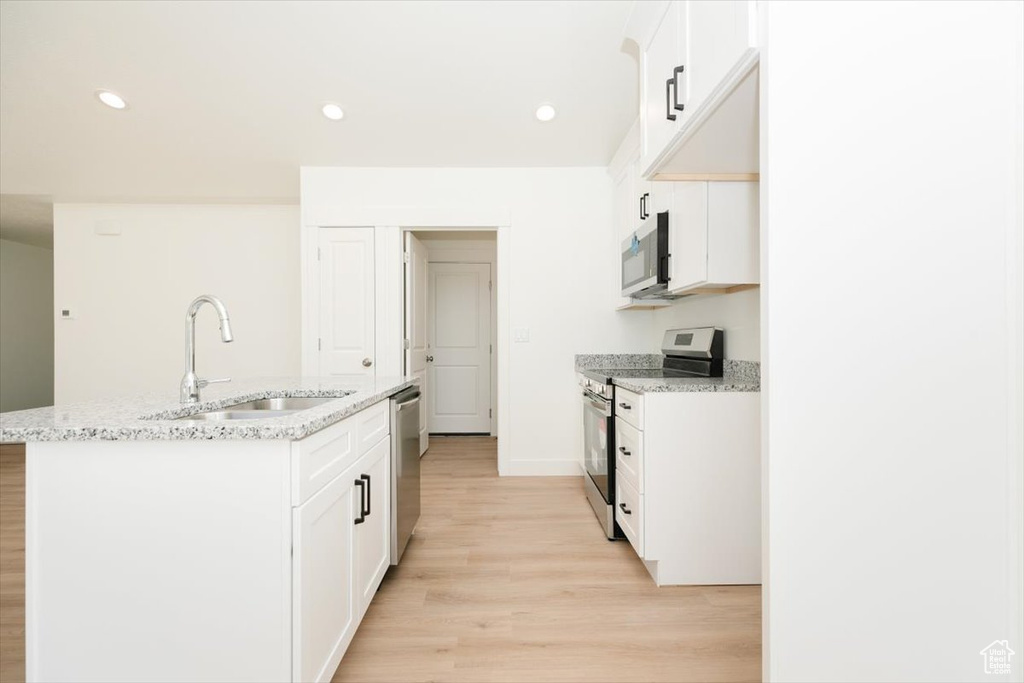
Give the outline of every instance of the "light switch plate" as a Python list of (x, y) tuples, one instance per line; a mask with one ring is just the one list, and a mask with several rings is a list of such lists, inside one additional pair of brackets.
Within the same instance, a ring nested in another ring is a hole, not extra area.
[(515, 328), (513, 334), (514, 338), (514, 342), (519, 343), (528, 343), (530, 340), (530, 332), (529, 328)]

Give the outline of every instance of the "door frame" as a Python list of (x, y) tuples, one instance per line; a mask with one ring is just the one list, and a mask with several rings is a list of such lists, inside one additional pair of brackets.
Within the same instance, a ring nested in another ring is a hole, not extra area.
[(313, 223), (303, 222), (300, 235), (301, 317), (301, 371), (304, 376), (315, 376), (317, 372), (318, 309), (316, 235), (320, 227), (375, 227), (375, 326), (376, 364), (378, 377), (402, 375), (404, 350), (402, 346), (404, 319), (404, 302), (402, 226), (418, 231), (496, 231), (497, 257), (494, 269), (497, 304), (495, 311), (497, 322), (496, 355), (497, 373), (497, 401), (494, 407), (497, 423), (498, 472), (500, 476), (510, 475), (510, 387), (509, 364), (511, 345), (510, 303), (511, 215), (509, 210), (496, 208), (372, 207), (333, 206), (316, 213), (320, 221)]
[[(476, 246), (461, 248), (455, 246), (438, 250), (436, 260), (428, 246), (428, 278), (430, 264), (454, 264), (489, 265), (490, 277), (494, 284), (490, 292), (490, 307), (489, 342), (495, 348), (489, 356), (490, 388), (490, 399), (491, 414), (489, 432), (492, 437), (497, 436), (497, 353), (498, 349), (497, 326), (497, 284), (495, 273), (497, 263), (496, 244), (493, 257), (488, 251), (492, 251)], [(411, 232), (423, 233), (427, 231), (415, 230), (407, 230)], [(428, 297), (428, 311), (430, 306)]]

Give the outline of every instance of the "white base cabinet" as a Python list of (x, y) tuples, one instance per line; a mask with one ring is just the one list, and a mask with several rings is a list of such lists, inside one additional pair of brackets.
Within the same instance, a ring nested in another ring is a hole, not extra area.
[(330, 681), (390, 562), (390, 442), (387, 400), (299, 441), (100, 441), (31, 443), (27, 445), (26, 548), (26, 672), (28, 681), (179, 681)]
[(616, 411), (623, 403), (631, 407), (616, 417), (617, 448), (616, 479), (616, 520), (658, 585), (761, 584), (760, 443), (759, 393), (728, 392), (634, 393), (616, 386)]
[(293, 578), (292, 617), (294, 633), (292, 681), (330, 681), (389, 565), (389, 526), (387, 512), (390, 508), (390, 440), (385, 438), (293, 512)]

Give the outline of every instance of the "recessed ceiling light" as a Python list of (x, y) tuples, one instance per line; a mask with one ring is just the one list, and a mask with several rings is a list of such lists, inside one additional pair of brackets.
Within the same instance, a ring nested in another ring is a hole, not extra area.
[(328, 103), (323, 106), (322, 111), (323, 115), (329, 119), (335, 121), (343, 119), (344, 115), (344, 111), (339, 105), (332, 103)]
[(556, 114), (555, 108), (553, 105), (544, 103), (537, 107), (536, 114), (537, 119), (543, 122), (548, 122), (555, 118)]
[(127, 108), (127, 102), (120, 96), (108, 90), (97, 90), (96, 93), (97, 98), (104, 104), (115, 109), (122, 110)]

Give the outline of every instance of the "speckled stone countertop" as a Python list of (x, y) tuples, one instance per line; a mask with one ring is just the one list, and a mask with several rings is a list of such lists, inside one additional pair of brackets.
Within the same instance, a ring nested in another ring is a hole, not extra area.
[(631, 368), (636, 369), (649, 369), (662, 367), (663, 355), (659, 354), (576, 354), (575, 359), (575, 366), (577, 370), (610, 368), (619, 369)]
[(576, 356), (576, 371), (608, 369), (614, 385), (639, 393), (662, 392), (760, 392), (760, 367), (758, 362), (725, 360), (723, 364), (723, 378), (650, 378), (630, 377), (628, 371), (661, 367), (663, 356), (659, 354), (582, 354)]
[[(315, 377), (250, 379), (203, 388), (201, 403), (180, 404), (176, 391), (164, 392), (29, 410), (0, 413), (0, 443), (52, 441), (141, 440), (249, 440), (300, 439), (343, 419), (414, 384), (411, 378), (369, 378), (365, 379)], [(338, 397), (319, 406), (282, 416), (257, 419), (205, 421), (193, 421), (176, 419), (248, 401), (275, 397)]]

